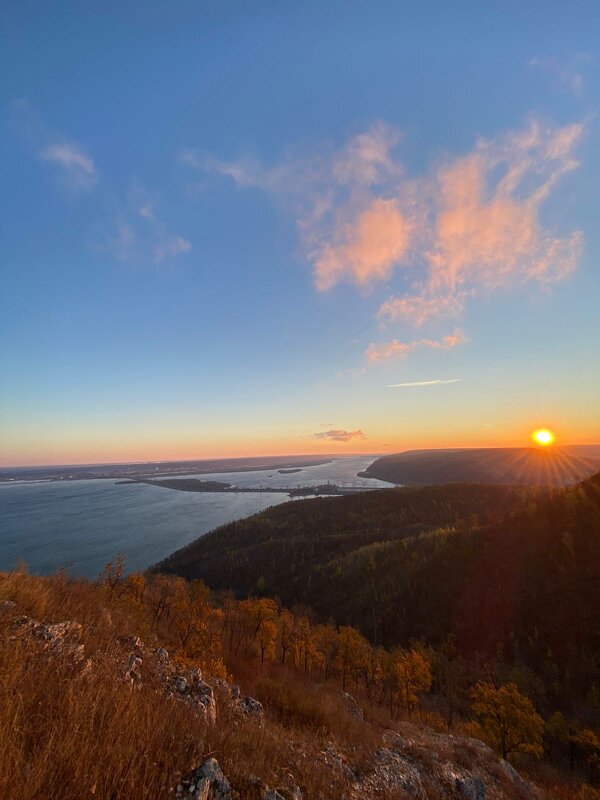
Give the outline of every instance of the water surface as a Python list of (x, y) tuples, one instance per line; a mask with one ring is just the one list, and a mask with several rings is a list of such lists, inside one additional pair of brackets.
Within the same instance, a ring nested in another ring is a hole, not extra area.
[[(234, 494), (185, 492), (142, 484), (117, 485), (112, 478), (63, 482), (16, 482), (0, 484), (0, 570), (11, 569), (19, 559), (25, 560), (32, 572), (47, 574), (64, 567), (72, 574), (90, 577), (98, 575), (105, 563), (119, 553), (125, 553), (128, 570), (144, 569), (217, 526), (258, 512), (266, 508), (289, 500), (288, 495), (252, 493)], [(197, 477), (251, 487), (268, 486), (286, 487), (316, 485), (328, 482), (390, 486), (378, 480), (361, 481), (356, 475), (373, 461), (372, 457), (338, 459), (328, 464), (304, 468), (299, 472), (283, 475), (274, 470), (234, 473), (216, 473)]]

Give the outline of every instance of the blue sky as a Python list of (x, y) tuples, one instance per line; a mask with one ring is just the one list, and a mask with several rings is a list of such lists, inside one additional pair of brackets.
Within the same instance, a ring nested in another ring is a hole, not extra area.
[[(392, 452), (419, 446), (525, 444), (531, 428), (547, 424), (563, 442), (599, 442), (600, 332), (598, 99), (600, 84), (598, 41), (600, 10), (596, 2), (470, 3), (60, 3), (8, 2), (1, 37), (0, 127), (2, 250), (0, 309), (0, 426), (2, 464), (77, 462), (304, 452)], [(389, 386), (426, 381), (426, 386)]]

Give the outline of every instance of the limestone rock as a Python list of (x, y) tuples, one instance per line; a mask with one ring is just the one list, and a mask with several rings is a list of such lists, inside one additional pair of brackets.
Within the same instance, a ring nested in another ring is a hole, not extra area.
[(197, 769), (190, 772), (182, 779), (177, 787), (175, 797), (179, 800), (201, 800), (233, 800), (233, 794), (229, 783), (225, 777), (216, 759), (208, 758)]
[(249, 696), (247, 696), (238, 702), (238, 706), (241, 711), (248, 716), (259, 718), (263, 718), (264, 714), (264, 710), (262, 704), (257, 700)]
[(166, 688), (168, 694), (178, 697), (193, 706), (206, 720), (210, 724), (215, 724), (217, 716), (216, 702), (212, 687), (207, 683), (203, 681), (200, 670), (192, 669), (187, 678), (185, 676), (176, 674), (171, 676)]

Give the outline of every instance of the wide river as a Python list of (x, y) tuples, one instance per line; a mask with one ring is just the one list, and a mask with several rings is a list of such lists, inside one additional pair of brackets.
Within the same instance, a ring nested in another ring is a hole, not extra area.
[[(131, 571), (147, 568), (172, 552), (218, 526), (253, 514), (290, 499), (284, 494), (254, 493), (235, 494), (186, 492), (143, 484), (116, 485), (114, 478), (63, 482), (22, 482), (0, 483), (0, 570), (10, 570), (18, 560), (24, 560), (33, 573), (48, 574), (65, 567), (71, 575), (96, 577), (107, 562), (118, 553), (125, 553), (127, 569)], [(356, 475), (374, 461), (373, 457), (339, 458), (320, 466), (306, 467), (293, 474), (279, 474), (277, 469), (250, 472), (197, 475), (203, 480), (217, 480), (248, 487), (268, 486), (285, 487), (318, 485), (325, 483), (361, 483), (371, 486), (390, 487), (387, 483), (373, 479), (362, 481)]]

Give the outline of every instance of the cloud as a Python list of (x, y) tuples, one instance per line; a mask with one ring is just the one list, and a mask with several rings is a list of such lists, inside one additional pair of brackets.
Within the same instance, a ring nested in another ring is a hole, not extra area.
[(27, 144), (33, 154), (42, 161), (52, 166), (56, 171), (60, 184), (70, 191), (75, 193), (92, 189), (97, 183), (99, 178), (98, 171), (93, 158), (87, 152), (83, 145), (73, 141), (68, 141), (59, 131), (51, 130), (25, 97), (11, 102), (9, 112), (10, 125)]
[(569, 60), (561, 61), (553, 57), (549, 58), (532, 58), (529, 63), (530, 67), (537, 69), (551, 76), (557, 89), (570, 93), (577, 97), (582, 97), (584, 89), (584, 80), (583, 67), (594, 62), (591, 55), (587, 53), (577, 53)]
[[(469, 152), (440, 159), (418, 175), (409, 176), (398, 154), (402, 132), (378, 122), (337, 148), (325, 144), (316, 155), (289, 156), (269, 167), (249, 158), (227, 161), (188, 151), (181, 158), (196, 169), (229, 177), (241, 189), (266, 191), (289, 209), (296, 219), (299, 236), (318, 292), (327, 292), (343, 281), (364, 289), (382, 283), (390, 286), (390, 295), (380, 304), (377, 317), (382, 325), (422, 325), (445, 317), (460, 320), (469, 303), (500, 290), (517, 290), (533, 284), (547, 291), (575, 271), (584, 246), (581, 230), (559, 231), (542, 221), (545, 203), (556, 196), (560, 180), (580, 165), (575, 154), (584, 132), (582, 123), (556, 126), (532, 117), (521, 129), (477, 140)], [(370, 363), (404, 355), (418, 348), (456, 346), (445, 339), (397, 340), (371, 344), (366, 354)]]
[(394, 200), (376, 199), (352, 220), (340, 219), (333, 234), (333, 242), (322, 246), (315, 260), (315, 282), (317, 289), (324, 291), (330, 289), (342, 276), (347, 275), (357, 283), (362, 285), (389, 277), (394, 266), (403, 256), (407, 249), (409, 239), (410, 225)]
[(371, 343), (367, 349), (366, 354), (367, 360), (372, 364), (383, 362), (392, 359), (406, 357), (410, 352), (421, 348), (439, 350), (450, 350), (467, 340), (466, 336), (460, 330), (456, 330), (451, 334), (445, 335), (439, 340), (434, 340), (425, 338), (408, 342), (401, 342), (396, 339), (383, 343)]
[(70, 189), (77, 191), (91, 189), (98, 181), (97, 171), (93, 159), (85, 153), (81, 146), (73, 143), (55, 143), (40, 150), (38, 154), (41, 160), (51, 163), (58, 168), (61, 174), (61, 182)]
[(429, 266), (424, 296), (446, 296), (467, 287), (488, 292), (500, 288), (532, 281), (547, 285), (561, 280), (573, 271), (581, 252), (582, 233), (575, 231), (562, 238), (542, 226), (539, 219), (540, 209), (561, 176), (579, 166), (572, 153), (582, 134), (582, 125), (552, 128), (535, 121), (522, 131), (509, 134), (496, 140), (480, 140), (470, 154), (450, 161), (439, 169), (435, 177), (435, 213), (426, 260)]
[(314, 433), (313, 438), (321, 440), (328, 440), (338, 442), (346, 442), (355, 439), (366, 439), (365, 435), (362, 430), (348, 431), (341, 429), (332, 429), (327, 431)]
[(438, 385), (444, 385), (456, 383), (462, 381), (461, 377), (452, 379), (437, 379), (425, 381), (417, 381), (394, 384), (389, 384), (386, 388), (401, 388), (424, 387)]
[(172, 232), (158, 216), (156, 210), (159, 202), (158, 195), (149, 193), (139, 182), (133, 180), (127, 193), (126, 201), (112, 218), (100, 226), (96, 247), (120, 261), (134, 263), (151, 263), (158, 264), (172, 260), (191, 251), (192, 244), (182, 236)]
[(445, 316), (457, 317), (462, 313), (464, 306), (464, 295), (455, 296), (451, 295), (429, 297), (418, 295), (412, 296), (407, 295), (400, 297), (391, 296), (380, 307), (377, 315), (380, 320), (389, 322), (402, 319), (416, 326), (421, 326), (430, 319)]

